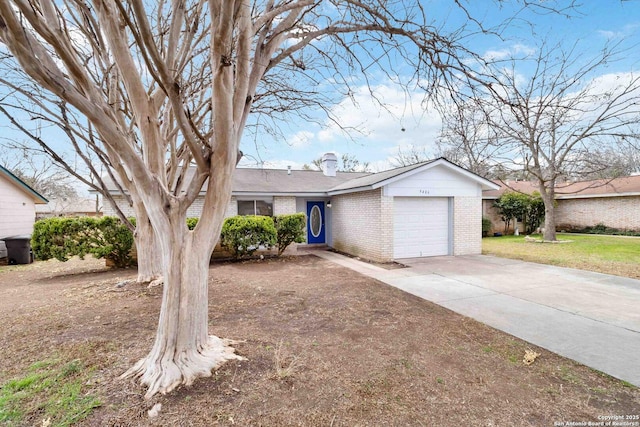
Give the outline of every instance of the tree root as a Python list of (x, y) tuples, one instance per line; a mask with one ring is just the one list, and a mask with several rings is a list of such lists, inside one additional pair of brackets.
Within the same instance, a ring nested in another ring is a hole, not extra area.
[(148, 386), (144, 399), (149, 399), (158, 393), (166, 394), (183, 384), (189, 386), (198, 378), (211, 376), (213, 370), (230, 360), (247, 360), (243, 357), (235, 354), (235, 349), (231, 346), (237, 343), (236, 341), (221, 339), (215, 336), (209, 336), (206, 345), (199, 349), (192, 349), (181, 352), (166, 352), (162, 354), (151, 353), (146, 357), (142, 359), (119, 377), (122, 378), (139, 378), (142, 385)]
[(161, 276), (149, 282), (148, 287), (149, 289), (155, 287), (163, 285), (164, 281), (163, 277)]

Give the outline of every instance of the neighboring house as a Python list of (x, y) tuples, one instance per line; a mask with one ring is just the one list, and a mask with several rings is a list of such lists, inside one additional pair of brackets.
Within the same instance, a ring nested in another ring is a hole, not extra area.
[[(231, 200), (226, 213), (227, 217), (241, 214), (274, 215), (304, 212), (307, 216), (307, 243), (327, 245), (340, 251), (374, 261), (389, 262), (395, 259), (444, 255), (480, 254), (481, 247), (482, 190), (497, 189), (497, 185), (442, 158), (375, 174), (336, 172), (337, 158), (332, 152), (323, 156), (323, 171), (277, 170), (238, 168), (235, 173)], [(126, 215), (133, 215), (133, 211), (125, 206), (124, 199), (113, 187), (112, 194)], [(202, 208), (202, 196), (191, 208), (187, 216), (199, 216)], [(113, 209), (105, 203), (104, 215), (114, 215)]]
[[(36, 216), (35, 211), (35, 206), (41, 204), (45, 204), (49, 201), (34, 190), (28, 185), (5, 168), (0, 165), (0, 239), (18, 235), (31, 235)], [(0, 241), (0, 258), (6, 257), (6, 251), (4, 242)]]
[[(630, 176), (611, 179), (561, 183), (556, 186), (556, 224), (557, 230), (562, 231), (577, 229), (603, 224), (609, 227), (627, 230), (640, 231), (640, 176)], [(536, 183), (524, 181), (518, 182), (496, 182), (501, 186), (499, 190), (493, 190), (485, 191), (483, 195), (483, 214), (492, 219), (494, 231), (503, 232), (504, 225), (492, 203), (506, 191), (516, 191), (528, 194), (538, 191)], [(519, 223), (521, 232), (523, 226)]]
[(102, 214), (101, 210), (96, 198), (53, 198), (46, 204), (36, 206), (36, 219), (55, 217), (67, 217), (90, 216), (101, 216)]

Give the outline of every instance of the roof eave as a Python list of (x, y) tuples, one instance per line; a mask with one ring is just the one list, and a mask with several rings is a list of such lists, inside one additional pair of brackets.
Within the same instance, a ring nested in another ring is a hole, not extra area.
[[(248, 191), (232, 191), (232, 196), (251, 197), (312, 197), (328, 197), (328, 193), (324, 191), (304, 192), (270, 192)], [(202, 192), (201, 195), (205, 195)]]
[(575, 199), (596, 198), (600, 198), (623, 197), (634, 197), (640, 196), (640, 192), (624, 192), (622, 193), (613, 193), (591, 194), (564, 194), (556, 195), (556, 199)]
[(358, 192), (368, 191), (373, 190), (379, 188), (374, 185), (369, 185), (367, 186), (363, 186), (345, 189), (337, 190), (331, 190), (326, 193), (330, 196), (334, 196)]
[(22, 191), (31, 197), (31, 198), (35, 204), (46, 204), (50, 201), (40, 194), (19, 178), (12, 173), (12, 172), (1, 166), (0, 167), (0, 173), (7, 177), (9, 181), (13, 183)]

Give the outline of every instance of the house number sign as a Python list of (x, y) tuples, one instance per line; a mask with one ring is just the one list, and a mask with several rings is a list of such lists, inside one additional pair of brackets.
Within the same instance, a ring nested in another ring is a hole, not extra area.
[(428, 189), (420, 189), (419, 192), (421, 195), (428, 195), (430, 194), (430, 190)]

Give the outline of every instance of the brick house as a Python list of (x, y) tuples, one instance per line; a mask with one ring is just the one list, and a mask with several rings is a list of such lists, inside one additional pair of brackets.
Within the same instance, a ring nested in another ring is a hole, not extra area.
[[(593, 180), (558, 184), (556, 190), (556, 223), (558, 231), (565, 231), (573, 229), (581, 229), (599, 224), (603, 224), (609, 227), (627, 230), (640, 231), (640, 176), (630, 176), (603, 180)], [(525, 181), (515, 182), (506, 182), (497, 182), (501, 188), (497, 190), (488, 190), (483, 192), (483, 214), (492, 220), (494, 230), (503, 232), (504, 225), (492, 203), (506, 191), (516, 191), (531, 194), (538, 189), (535, 183)], [(522, 232), (522, 224), (518, 224)]]
[[(325, 245), (340, 251), (374, 261), (389, 262), (395, 259), (443, 255), (480, 254), (481, 248), (482, 190), (500, 188), (495, 184), (452, 163), (443, 158), (378, 173), (349, 173), (336, 171), (337, 158), (332, 152), (323, 156), (323, 171), (281, 170), (238, 168), (235, 173), (231, 200), (226, 213), (227, 217), (241, 214), (274, 215), (304, 212), (307, 216), (307, 243)], [(199, 216), (202, 208), (202, 200), (196, 200), (187, 216)], [(113, 209), (105, 203), (104, 215), (114, 215)], [(112, 192), (119, 205), (123, 206), (124, 198)], [(133, 215), (133, 210), (124, 208), (125, 215)]]

